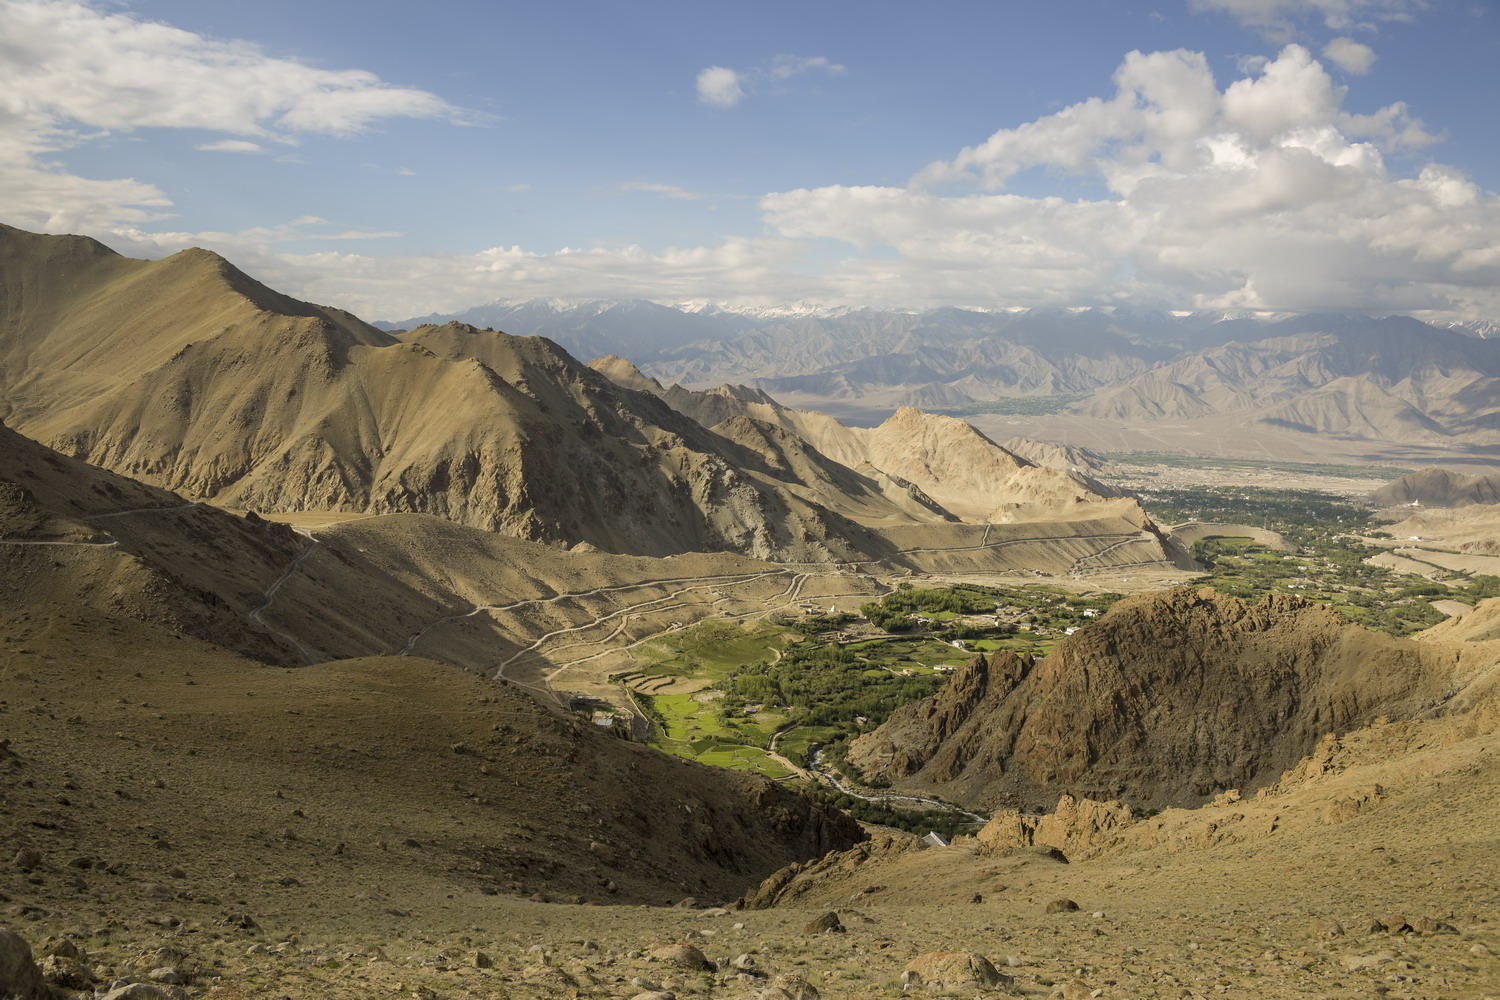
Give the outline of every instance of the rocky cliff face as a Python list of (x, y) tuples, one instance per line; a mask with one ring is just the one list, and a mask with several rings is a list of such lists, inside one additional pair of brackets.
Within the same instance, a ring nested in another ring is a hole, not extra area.
[(1253, 604), (1209, 590), (1181, 588), (1124, 600), (1092, 627), (1065, 641), (1040, 662), (1008, 653), (976, 657), (934, 696), (897, 710), (884, 725), (853, 743), (848, 759), (868, 777), (933, 790), (970, 805), (1052, 806), (1062, 794), (1120, 800), (1139, 809), (1195, 803), (1227, 788), (1250, 789), (1270, 781), (1308, 752), (1321, 736), (1368, 723), (1377, 716), (1406, 717), (1442, 709), (1445, 700), (1487, 654), (1479, 650), (1397, 639), (1347, 624), (1331, 611), (1295, 598), (1274, 596)]

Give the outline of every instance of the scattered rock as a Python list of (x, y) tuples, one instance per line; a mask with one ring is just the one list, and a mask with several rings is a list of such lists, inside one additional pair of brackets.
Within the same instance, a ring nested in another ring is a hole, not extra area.
[(762, 995), (763, 1000), (819, 1000), (820, 993), (806, 979), (794, 974), (784, 974), (776, 977)]
[(1344, 927), (1336, 920), (1328, 917), (1318, 917), (1311, 920), (1309, 924), (1309, 933), (1316, 938), (1325, 939), (1331, 939), (1345, 935)]
[(1363, 971), (1379, 967), (1395, 960), (1395, 954), (1389, 951), (1382, 951), (1377, 953), (1362, 955), (1345, 955), (1340, 960), (1340, 966), (1349, 971)]
[(653, 948), (650, 952), (650, 958), (654, 961), (662, 962), (695, 971), (710, 971), (714, 968), (702, 951), (692, 945), (680, 944), (670, 944)]
[(1010, 986), (1011, 978), (1003, 975), (984, 957), (975, 953), (962, 951), (928, 953), (917, 956), (907, 966), (902, 978), (903, 987), (919, 986), (934, 989), (952, 989), (976, 986), (985, 987)]
[(1458, 929), (1453, 925), (1431, 916), (1419, 918), (1412, 923), (1411, 927), (1414, 932), (1421, 934), (1450, 933), (1454, 934), (1458, 933)]
[(816, 935), (826, 933), (842, 933), (845, 929), (837, 913), (833, 911), (828, 911), (806, 924), (803, 929), (803, 933), (807, 935)]
[(633, 1000), (676, 1000), (675, 994), (668, 991), (656, 990), (652, 990), (637, 994), (630, 999)]
[(15, 997), (19, 1000), (46, 1000), (51, 995), (43, 980), (42, 974), (33, 959), (29, 945), (19, 936), (8, 930), (0, 929), (0, 996)]
[(1075, 978), (1057, 986), (1052, 992), (1052, 996), (1064, 1000), (1089, 1000), (1102, 994), (1102, 990), (1096, 989), (1085, 981)]
[(63, 937), (54, 937), (46, 940), (36, 952), (41, 956), (58, 956), (83, 961), (88, 961), (88, 953), (71, 939)]
[(1044, 912), (1048, 914), (1052, 914), (1064, 912), (1073, 912), (1079, 910), (1079, 906), (1075, 901), (1066, 898), (1054, 899), (1045, 905)]
[(40, 971), (45, 980), (53, 986), (76, 990), (87, 989), (96, 981), (96, 977), (90, 967), (80, 958), (66, 955), (52, 954), (43, 958), (40, 964)]
[(171, 986), (143, 983), (133, 983), (110, 990), (101, 1000), (177, 1000), (182, 993)]
[(1399, 914), (1389, 914), (1377, 919), (1384, 926), (1386, 933), (1393, 934), (1410, 933), (1413, 929), (1405, 917)]

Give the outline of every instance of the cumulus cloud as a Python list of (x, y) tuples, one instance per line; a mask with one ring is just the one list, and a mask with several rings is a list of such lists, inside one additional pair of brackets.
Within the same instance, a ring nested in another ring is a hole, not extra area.
[[(1176, 308), (1332, 309), (1495, 313), (1500, 306), (1500, 201), (1453, 168), (1432, 164), (1404, 177), (1387, 162), (1388, 154), (1434, 141), (1402, 104), (1361, 116), (1343, 111), (1344, 93), (1306, 49), (1292, 44), (1257, 72), (1220, 89), (1200, 53), (1130, 53), (1115, 75), (1116, 92), (1005, 130), (921, 171), (909, 188), (838, 186), (769, 194), (760, 203), (767, 222), (783, 237), (842, 240), (862, 252), (828, 274), (840, 297), (869, 301), (900, 289), (911, 303), (997, 305), (1147, 303)], [(965, 182), (995, 193), (1018, 173), (1038, 166), (1097, 178), (1109, 195), (1092, 201), (993, 193), (943, 194), (949, 185)]]
[(741, 82), (740, 74), (729, 68), (718, 66), (711, 66), (700, 71), (697, 76), (696, 87), (699, 101), (710, 106), (720, 108), (729, 108), (739, 103), (745, 95)]
[(1329, 41), (1323, 49), (1323, 56), (1350, 74), (1362, 75), (1368, 73), (1376, 60), (1376, 54), (1372, 48), (1352, 39), (1340, 36)]
[[(0, 0), (0, 217), (32, 228), (97, 234), (121, 251), (149, 257), (197, 244), (219, 250), (274, 287), (380, 319), (456, 310), (493, 299), (561, 295), (719, 301), (763, 306), (791, 300), (878, 306), (1154, 305), (1169, 308), (1407, 311), (1451, 318), (1500, 315), (1500, 198), (1441, 162), (1413, 168), (1408, 154), (1436, 141), (1406, 105), (1398, 102), (1365, 114), (1345, 109), (1346, 89), (1304, 46), (1290, 45), (1221, 84), (1200, 52), (1129, 53), (1114, 73), (1112, 91), (1003, 129), (921, 170), (907, 186), (831, 186), (770, 193), (758, 202), (768, 236), (730, 236), (714, 246), (649, 249), (636, 246), (539, 250), (505, 245), (466, 255), (375, 255), (359, 243), (398, 235), (309, 217), (236, 232), (159, 232), (171, 203), (165, 191), (136, 179), (95, 180), (72, 176), (48, 155), (87, 133), (169, 124), (228, 133), (227, 140), (272, 148), (310, 129), (342, 134), (374, 122), (373, 103), (250, 98), (244, 93), (273, 60), (254, 48), (202, 40), (201, 62), (222, 61), (240, 75), (236, 94), (176, 101), (171, 90), (154, 91), (150, 58), (123, 71), (91, 37), (129, 37), (122, 51), (176, 50), (177, 30), (74, 4)], [(1077, 174), (1103, 193), (1093, 197), (1032, 196), (1006, 189), (1027, 170), (1039, 184), (1051, 173)], [(56, 55), (33, 21), (62, 10), (83, 27), (48, 27), (80, 41), (86, 56)], [(59, 61), (41, 80), (72, 66), (90, 78), (43, 87), (23, 69)], [(383, 106), (445, 117), (456, 114), (432, 96)], [(624, 188), (679, 199), (693, 194), (670, 185), (636, 180)], [(142, 75), (144, 92), (109, 96), (130, 89), (119, 73)], [(835, 71), (815, 58), (791, 74)], [(338, 250), (306, 252), (307, 245), (331, 240)], [(361, 87), (392, 90), (371, 77)], [(325, 71), (300, 68), (308, 80)]]
[(1269, 37), (1284, 40), (1292, 37), (1299, 26), (1311, 22), (1336, 31), (1347, 31), (1353, 29), (1373, 29), (1383, 22), (1411, 20), (1414, 14), (1427, 6), (1427, 0), (1190, 0), (1191, 9), (1227, 13), (1245, 26), (1258, 31)]
[(226, 139), (197, 145), (195, 148), (201, 151), (214, 152), (222, 152), (253, 155), (265, 153), (265, 149), (262, 145), (248, 140)]
[(461, 122), (475, 119), (429, 92), (390, 85), (364, 70), (327, 70), (272, 56), (246, 42), (213, 40), (188, 31), (70, 0), (5, 0), (0, 3), (0, 165), (0, 213), (18, 222), (56, 229), (140, 222), (158, 216), (171, 202), (157, 187), (134, 180), (91, 180), (72, 176), (48, 156), (104, 134), (147, 128), (192, 128), (239, 136), (198, 147), (214, 151), (247, 153), (261, 151), (263, 141), (294, 144), (299, 133), (353, 136), (383, 119), (398, 117), (441, 118)]
[(740, 103), (756, 83), (765, 82), (780, 83), (810, 72), (821, 72), (830, 75), (842, 75), (847, 72), (846, 67), (823, 56), (806, 57), (788, 54), (781, 54), (774, 57), (769, 65), (743, 70), (736, 70), (720, 66), (711, 66), (700, 71), (696, 80), (698, 98), (701, 103), (723, 109), (731, 108)]

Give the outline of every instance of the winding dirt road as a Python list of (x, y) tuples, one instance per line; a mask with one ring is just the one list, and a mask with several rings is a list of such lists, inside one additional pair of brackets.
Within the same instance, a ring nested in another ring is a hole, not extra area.
[(814, 750), (811, 759), (811, 769), (817, 776), (821, 782), (844, 794), (867, 801), (878, 803), (913, 803), (927, 808), (957, 813), (979, 823), (988, 823), (988, 818), (935, 798), (893, 793), (869, 793), (852, 788), (844, 784), (834, 773), (824, 766), (822, 761), (823, 749)]

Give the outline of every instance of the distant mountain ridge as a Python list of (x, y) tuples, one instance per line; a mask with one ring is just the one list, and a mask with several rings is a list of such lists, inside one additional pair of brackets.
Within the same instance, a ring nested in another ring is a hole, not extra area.
[(1218, 312), (1178, 313), (1128, 308), (1040, 309), (989, 312), (949, 308), (926, 310), (788, 310), (786, 315), (672, 307), (646, 302), (581, 302), (551, 301), (481, 307), (459, 315), (515, 333), (545, 333), (584, 356), (623, 355), (663, 383), (698, 389), (726, 383), (754, 386), (801, 405), (846, 404), (876, 416), (908, 405), (943, 412), (977, 412), (997, 400), (1032, 397), (1066, 413), (1111, 422), (1191, 421), (1227, 415), (1270, 427), (1349, 438), (1428, 444), (1500, 444), (1500, 327), (1488, 320), (1438, 327), (1404, 316), (1373, 317), (1347, 314), (1253, 315)]

